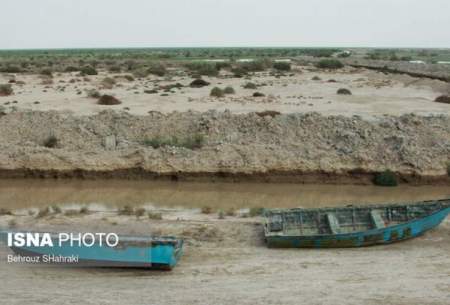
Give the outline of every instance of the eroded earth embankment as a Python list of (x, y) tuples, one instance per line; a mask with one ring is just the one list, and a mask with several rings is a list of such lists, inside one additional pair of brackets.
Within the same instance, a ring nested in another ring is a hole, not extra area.
[[(0, 116), (0, 172), (2, 177), (73, 177), (96, 178), (100, 177), (127, 178), (210, 179), (280, 181), (334, 183), (369, 183), (375, 173), (388, 169), (396, 172), (401, 181), (421, 184), (430, 183), (450, 183), (447, 170), (450, 157), (450, 118), (446, 116), (421, 117), (416, 115), (388, 116), (366, 119), (360, 117), (324, 116), (316, 113), (302, 114), (236, 114), (212, 111), (204, 113), (189, 112), (165, 114), (155, 112), (144, 116), (135, 116), (122, 112), (104, 111), (96, 115), (80, 116), (59, 112), (16, 111)], [(202, 138), (198, 148), (191, 149), (173, 143), (183, 143), (192, 137)], [(172, 144), (155, 148), (164, 141)]]

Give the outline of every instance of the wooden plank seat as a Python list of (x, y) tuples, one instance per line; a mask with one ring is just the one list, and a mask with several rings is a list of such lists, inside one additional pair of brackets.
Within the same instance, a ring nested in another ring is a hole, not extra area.
[(330, 230), (332, 234), (339, 234), (340, 232), (340, 228), (338, 220), (335, 215), (334, 213), (328, 213), (326, 214)]
[(370, 216), (373, 224), (375, 228), (379, 229), (387, 227), (382, 217), (381, 216), (379, 211), (373, 210), (371, 211), (370, 212)]

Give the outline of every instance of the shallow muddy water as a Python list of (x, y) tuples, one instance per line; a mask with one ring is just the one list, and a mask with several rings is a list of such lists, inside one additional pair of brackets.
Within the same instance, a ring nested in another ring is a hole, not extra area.
[(393, 188), (370, 186), (332, 185), (267, 184), (263, 183), (203, 183), (173, 182), (136, 181), (122, 180), (85, 180), (81, 181), (69, 180), (0, 180), (0, 207), (11, 209), (19, 209), (33, 207), (41, 207), (50, 205), (99, 204), (108, 206), (141, 205), (152, 205), (156, 207), (173, 207), (196, 208), (206, 206), (223, 209), (232, 208), (264, 207), (268, 208), (336, 206), (345, 204), (388, 203), (450, 198), (450, 186), (401, 186)]

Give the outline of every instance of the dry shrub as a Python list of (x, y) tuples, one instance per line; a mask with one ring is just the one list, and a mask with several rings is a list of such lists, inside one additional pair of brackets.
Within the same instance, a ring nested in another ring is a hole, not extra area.
[(437, 97), (435, 100), (435, 102), (442, 103), (450, 104), (450, 96), (446, 95), (444, 95)]
[(0, 208), (0, 216), (7, 215), (13, 215), (11, 211), (5, 208)]
[(0, 96), (8, 96), (13, 94), (13, 90), (11, 85), (9, 84), (1, 84), (0, 87)]
[(116, 98), (114, 96), (103, 94), (99, 99), (97, 103), (100, 105), (117, 105), (121, 104), (121, 101), (120, 101)]
[(352, 95), (352, 93), (349, 89), (343, 88), (341, 88), (337, 90), (337, 94), (340, 95)]
[(148, 212), (148, 218), (154, 220), (162, 220), (162, 214), (160, 213), (152, 212)]
[(212, 212), (212, 208), (208, 206), (205, 206), (201, 208), (201, 213), (206, 214), (211, 214)]
[(202, 79), (196, 79), (190, 83), (190, 87), (193, 88), (199, 88), (204, 87), (209, 85), (210, 83)]
[(128, 205), (127, 205), (123, 207), (118, 210), (118, 215), (128, 216), (136, 214), (135, 213), (135, 209), (132, 207)]
[(277, 116), (281, 114), (280, 112), (271, 110), (267, 110), (265, 111), (259, 112), (255, 112), (255, 114), (261, 117), (265, 117), (268, 116), (272, 117), (272, 118)]

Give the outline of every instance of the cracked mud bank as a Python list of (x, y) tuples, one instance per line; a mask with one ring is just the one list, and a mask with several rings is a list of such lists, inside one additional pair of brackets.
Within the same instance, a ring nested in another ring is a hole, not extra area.
[[(62, 112), (15, 111), (0, 116), (0, 172), (2, 177), (155, 178), (165, 178), (177, 180), (213, 179), (338, 183), (369, 183), (375, 173), (388, 169), (394, 171), (403, 182), (420, 183), (449, 183), (448, 166), (450, 159), (450, 118), (444, 115), (424, 117), (413, 115), (375, 117), (371, 119), (364, 119), (360, 117), (324, 116), (317, 113), (261, 115), (261, 113), (235, 114), (228, 112), (190, 112), (163, 114), (156, 112), (143, 116), (130, 115), (124, 112), (104, 111), (95, 115), (78, 116)], [(181, 140), (200, 134), (204, 140), (200, 148), (191, 149), (169, 145), (155, 148), (147, 144), (155, 139), (170, 139), (174, 137)], [(54, 148), (45, 147), (44, 143), (52, 136), (58, 140)]]

